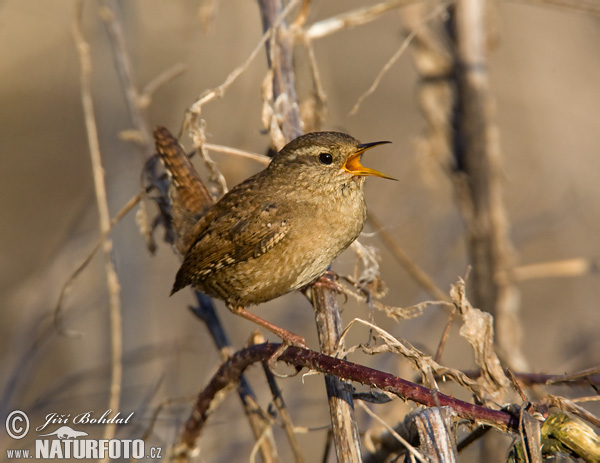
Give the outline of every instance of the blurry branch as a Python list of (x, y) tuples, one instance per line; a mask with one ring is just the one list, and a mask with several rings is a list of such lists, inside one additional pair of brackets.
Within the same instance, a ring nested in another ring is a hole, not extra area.
[[(293, 65), (293, 53), (295, 38), (294, 30), (286, 25), (285, 16), (288, 10), (295, 2), (290, 2), (284, 10), (281, 0), (258, 0), (264, 31), (274, 30), (269, 42), (265, 43), (270, 72), (267, 76), (263, 88), (263, 120), (269, 132), (272, 146), (278, 150), (282, 148), (284, 144), (301, 135), (303, 130), (295, 86), (295, 77)], [(352, 392), (346, 383), (334, 375), (326, 375), (325, 380), (332, 426), (332, 434), (337, 457), (339, 463), (348, 462), (358, 463), (362, 461), (358, 428), (354, 415)], [(335, 293), (322, 285), (312, 285), (306, 293), (316, 311), (316, 321), (321, 351), (331, 355), (335, 350), (342, 331), (342, 321)], [(301, 24), (306, 17), (308, 5), (305, 1), (295, 24)]]
[(507, 278), (515, 282), (523, 281), (533, 279), (567, 277), (577, 277), (600, 272), (600, 259), (584, 258), (573, 258), (568, 259), (518, 266), (504, 271), (497, 277), (502, 278)]
[(547, 384), (555, 384), (565, 382), (571, 382), (589, 378), (594, 375), (600, 374), (600, 367), (596, 367), (588, 369), (582, 371), (571, 374), (567, 374), (552, 378), (547, 381)]
[(505, 0), (509, 2), (524, 3), (542, 6), (556, 6), (573, 11), (600, 16), (600, 4), (595, 0)]
[(518, 291), (508, 280), (501, 280), (494, 277), (501, 271), (510, 267), (513, 259), (513, 248), (508, 236), (508, 226), (502, 194), (501, 165), (501, 154), (498, 128), (495, 122), (494, 101), (487, 73), (487, 63), (490, 13), (485, 8), (492, 8), (492, 3), (479, 0), (457, 0), (455, 9), (451, 14), (457, 53), (454, 64), (453, 77), (457, 89), (453, 104), (452, 125), (455, 129), (453, 133), (454, 181), (455, 189), (466, 228), (470, 258), (473, 266), (472, 281), (474, 304), (494, 315), (497, 329), (497, 343), (506, 361), (518, 369), (525, 369), (526, 362), (520, 350), (521, 336), (518, 315)]
[[(120, 9), (116, 0), (102, 0), (99, 14), (105, 24), (117, 72), (134, 130), (121, 134), (123, 139), (127, 135), (130, 139), (134, 139), (141, 148), (146, 159), (150, 159), (154, 153), (154, 145), (147, 112), (153, 93), (162, 85), (180, 74), (183, 70), (182, 66), (175, 66), (159, 75), (148, 84), (141, 94), (138, 89), (122, 26)], [(146, 202), (142, 201), (136, 218), (141, 232), (145, 239), (150, 250), (154, 250), (154, 242), (151, 235), (152, 227), (148, 222)], [(157, 173), (154, 169), (154, 164), (148, 164), (145, 174), (152, 179), (151, 183), (155, 184), (159, 182)], [(146, 198), (146, 192), (142, 191), (142, 199)]]
[(153, 79), (144, 87), (140, 96), (139, 97), (139, 104), (141, 108), (147, 108), (150, 104), (154, 93), (167, 83), (183, 74), (187, 69), (187, 65), (181, 63), (177, 63), (164, 71)]
[(426, 291), (437, 300), (442, 301), (450, 302), (450, 297), (442, 290), (437, 285), (429, 276), (426, 272), (421, 269), (408, 255), (396, 240), (393, 235), (386, 230), (381, 221), (370, 211), (368, 219), (377, 233), (393, 256), (414, 280)]
[(421, 24), (417, 25), (405, 38), (396, 52), (382, 68), (367, 91), (361, 95), (349, 113), (351, 115), (355, 115), (358, 111), (362, 102), (376, 90), (384, 76), (404, 53), (418, 32), (421, 27), (434, 18), (442, 14), (447, 8), (450, 2), (442, 2), (427, 15), (423, 18)]
[[(560, 385), (564, 382), (574, 386), (584, 386), (588, 385), (594, 388), (600, 388), (600, 366), (580, 373), (565, 375), (561, 375), (537, 373), (512, 372), (516, 379), (523, 385)], [(462, 373), (471, 378), (477, 378), (482, 373), (479, 371), (465, 371)], [(580, 401), (582, 398), (573, 399), (574, 402)], [(596, 397), (600, 400), (600, 396)]]
[(254, 153), (247, 151), (227, 146), (218, 145), (209, 143), (204, 143), (204, 147), (208, 150), (237, 156), (253, 160), (260, 163), (265, 166), (269, 164), (271, 160), (271, 158), (265, 155)]
[(110, 43), (115, 61), (116, 69), (121, 82), (130, 117), (134, 127), (139, 133), (141, 145), (147, 159), (153, 154), (153, 142), (152, 135), (145, 109), (148, 104), (148, 93), (143, 102), (143, 100), (136, 86), (135, 79), (120, 20), (120, 13), (118, 5), (115, 0), (104, 0), (101, 2), (100, 15), (106, 26)]
[(446, 325), (442, 334), (436, 351), (435, 360), (439, 362), (446, 344), (453, 323), (456, 316), (456, 307), (450, 303), (451, 300), (447, 294), (439, 288), (426, 272), (419, 267), (408, 255), (395, 239), (392, 234), (388, 232), (376, 216), (371, 212), (368, 217), (368, 219), (381, 237), (384, 243), (398, 262), (402, 265), (407, 272), (420, 286), (441, 303), (445, 302), (452, 307)]
[(348, 29), (368, 23), (377, 19), (389, 11), (423, 0), (393, 0), (362, 8), (343, 13), (339, 15), (316, 22), (309, 27), (304, 33), (307, 39), (311, 41), (317, 39)]
[(68, 278), (61, 289), (57, 303), (54, 310), (54, 323), (59, 332), (65, 335), (74, 335), (78, 334), (72, 331), (65, 330), (62, 326), (60, 319), (64, 301), (70, 291), (75, 280), (89, 264), (108, 238), (114, 226), (129, 212), (140, 202), (143, 195), (139, 194), (135, 196), (111, 219), (108, 230), (102, 232), (100, 237), (86, 258), (82, 262), (73, 272)]
[[(90, 152), (97, 203), (101, 236), (108, 236), (111, 227), (111, 223), (107, 200), (106, 190), (93, 103), (91, 84), (91, 77), (92, 67), (89, 44), (85, 39), (81, 27), (81, 21), (83, 2), (79, 1), (76, 5), (75, 15), (73, 25), (73, 35), (79, 55), (81, 69), (81, 97)], [(120, 287), (117, 275), (112, 260), (112, 240), (107, 237), (102, 243), (109, 296), (111, 355), (111, 374), (110, 395), (108, 408), (112, 410), (119, 410), (122, 378), (122, 326), (120, 292)], [(112, 423), (104, 428), (104, 439), (112, 439), (116, 431), (116, 424)]]

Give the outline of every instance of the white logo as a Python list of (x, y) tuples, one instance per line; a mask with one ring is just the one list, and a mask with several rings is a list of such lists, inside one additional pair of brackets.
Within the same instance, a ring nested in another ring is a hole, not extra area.
[(76, 438), (89, 435), (88, 433), (80, 431), (76, 431), (68, 426), (61, 426), (55, 431), (51, 433), (46, 434), (38, 435), (38, 437), (52, 436), (56, 436), (60, 439), (67, 439)]
[(21, 439), (27, 435), (29, 428), (29, 420), (27, 415), (23, 412), (19, 410), (15, 410), (9, 414), (6, 420), (5, 424), (7, 433), (11, 438), (16, 439)]

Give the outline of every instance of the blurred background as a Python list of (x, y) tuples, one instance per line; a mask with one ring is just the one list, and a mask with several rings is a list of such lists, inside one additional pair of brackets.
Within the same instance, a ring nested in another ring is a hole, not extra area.
[[(80, 92), (79, 62), (72, 34), (76, 3), (6, 0), (0, 3), (0, 161), (0, 203), (3, 215), (0, 231), (0, 291), (3, 304), (0, 327), (2, 422), (13, 409), (25, 410), (34, 424), (48, 414), (107, 410), (110, 379), (110, 343), (106, 279), (101, 252), (82, 273), (63, 304), (62, 324), (79, 335), (62, 337), (53, 326), (53, 311), (64, 282), (89, 253), (100, 234)], [(489, 67), (503, 154), (504, 193), (511, 235), (520, 264), (600, 255), (600, 159), (598, 148), (600, 122), (600, 19), (572, 10), (515, 2), (496, 2), (495, 22), (498, 39)], [(425, 127), (416, 96), (418, 80), (409, 48), (353, 116), (348, 113), (407, 36), (401, 8), (375, 21), (316, 41), (314, 47), (328, 104), (323, 129), (345, 131), (364, 142), (390, 139), (393, 143), (370, 153), (367, 165), (400, 179), (395, 183), (372, 177), (367, 183), (367, 204), (403, 248), (445, 291), (468, 271), (463, 229), (450, 182), (440, 167), (421, 148)], [(189, 401), (217, 368), (219, 359), (202, 325), (188, 311), (193, 296), (185, 291), (168, 298), (179, 260), (157, 232), (159, 248), (154, 256), (147, 251), (132, 211), (116, 225), (112, 234), (123, 312), (124, 373), (120, 412), (136, 412), (131, 424), (118, 429), (118, 437), (143, 435), (158, 404), (171, 401), (159, 414), (150, 441), (165, 448), (174, 441), (190, 409)], [(256, 2), (139, 1), (120, 2), (126, 42), (140, 89), (162, 72), (181, 62), (187, 71), (158, 89), (148, 109), (151, 126), (163, 125), (178, 133), (186, 110), (204, 90), (220, 85), (229, 73), (246, 59), (263, 35)], [(578, 277), (531, 280), (520, 283), (523, 353), (533, 372), (564, 373), (596, 366), (600, 359), (600, 287), (597, 273)], [(106, 31), (95, 2), (84, 2), (82, 29), (91, 47), (94, 102), (111, 216), (140, 190), (144, 153), (118, 135), (132, 128)], [(270, 144), (261, 122), (261, 87), (266, 71), (266, 56), (262, 51), (222, 99), (204, 106), (207, 141), (264, 154)], [(230, 396), (209, 423), (200, 442), (204, 461), (247, 461), (253, 440), (236, 397)], [(296, 425), (314, 428), (329, 424), (322, 377), (285, 379), (281, 385)], [(367, 227), (361, 243), (380, 248), (382, 277), (390, 289), (384, 301), (393, 306), (410, 306), (430, 298), (390, 255), (377, 234)], [(301, 294), (292, 294), (252, 309), (262, 317), (304, 336), (312, 348), (318, 348), (312, 308)], [(431, 307), (419, 318), (398, 323), (375, 312), (376, 323), (427, 352), (434, 353), (448, 315), (443, 309)], [(258, 163), (225, 154), (212, 153), (230, 187), (262, 168)], [(472, 353), (454, 327), (442, 363), (457, 368), (474, 368)], [(312, 1), (309, 23), (375, 2), (349, 1)], [(393, 356), (370, 358), (357, 354), (351, 358), (413, 380), (416, 376), (405, 360)], [(219, 302), (220, 314), (237, 348), (243, 346), (255, 326), (229, 313)], [(298, 437), (316, 452), (309, 459), (320, 458), (327, 431), (322, 429)], [(369, 307), (351, 300), (342, 306), (344, 321), (369, 317)], [(339, 274), (351, 274), (357, 257), (349, 250), (333, 264)], [(257, 368), (248, 372), (264, 407), (270, 399)], [(395, 424), (410, 407), (403, 404), (380, 412)], [(297, 83), (302, 95), (311, 87), (308, 73), (299, 73)], [(350, 338), (354, 342), (366, 341), (368, 332), (357, 328)], [(3, 432), (0, 436), (2, 450), (16, 446)], [(290, 451), (284, 443), (280, 449), (284, 462)], [(32, 445), (33, 433), (18, 445)], [(367, 429), (371, 419), (358, 413)], [(304, 65), (305, 55), (299, 53), (297, 65)], [(101, 437), (101, 427), (89, 435)]]

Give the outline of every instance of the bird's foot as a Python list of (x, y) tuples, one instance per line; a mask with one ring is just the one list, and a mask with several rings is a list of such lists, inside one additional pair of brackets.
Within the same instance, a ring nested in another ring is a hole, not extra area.
[(292, 346), (300, 347), (305, 349), (309, 349), (304, 338), (300, 336), (288, 331), (282, 330), (283, 331), (276, 334), (281, 337), (283, 341), (282, 346), (286, 346), (286, 348)]
[(276, 373), (275, 368), (276, 364), (281, 356), (284, 354), (287, 349), (293, 346), (302, 348), (307, 349), (305, 339), (290, 332), (296, 338), (293, 342), (289, 339), (284, 339), (282, 343), (278, 348), (269, 358), (266, 363), (272, 374), (280, 378), (285, 378), (292, 377), (298, 374), (299, 370), (292, 374), (285, 374)]
[(327, 270), (312, 283), (312, 285), (328, 289), (333, 291), (339, 294), (344, 294), (347, 300), (347, 295), (345, 290), (343, 286), (338, 282), (339, 276), (335, 272), (331, 270)]

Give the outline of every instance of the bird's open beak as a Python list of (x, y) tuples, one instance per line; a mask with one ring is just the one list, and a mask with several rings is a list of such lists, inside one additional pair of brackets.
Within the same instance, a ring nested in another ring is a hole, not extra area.
[(393, 180), (398, 180), (380, 172), (376, 170), (365, 167), (360, 163), (360, 159), (363, 153), (367, 150), (379, 145), (390, 143), (389, 141), (378, 141), (380, 142), (367, 143), (358, 145), (358, 150), (347, 159), (343, 166), (344, 170), (356, 176), (368, 176), (370, 175)]

